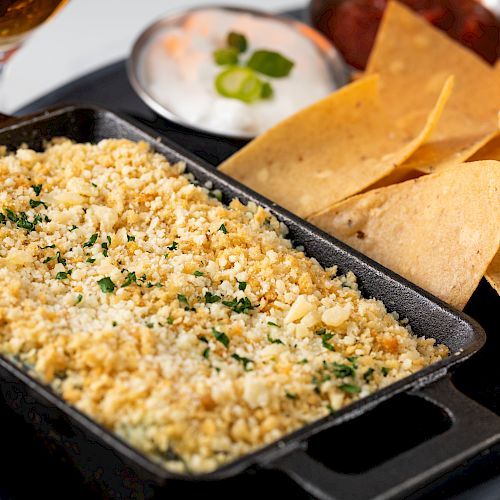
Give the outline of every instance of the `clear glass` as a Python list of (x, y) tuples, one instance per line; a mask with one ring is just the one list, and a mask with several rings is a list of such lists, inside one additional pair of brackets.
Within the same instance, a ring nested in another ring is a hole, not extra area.
[(0, 0), (0, 112), (5, 110), (5, 93), (3, 87), (3, 80), (5, 76), (5, 66), (13, 55), (20, 47), (29, 35), (40, 25), (48, 19), (68, 1), (66, 0)]

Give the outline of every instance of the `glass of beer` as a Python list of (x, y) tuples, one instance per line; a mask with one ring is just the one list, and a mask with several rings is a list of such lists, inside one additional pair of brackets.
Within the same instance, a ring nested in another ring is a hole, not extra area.
[[(0, 85), (1, 87), (2, 72), (7, 62), (14, 53), (22, 44), (26, 39), (36, 28), (50, 17), (61, 7), (68, 1), (66, 0), (0, 0)], [(2, 94), (0, 90), (0, 99)]]

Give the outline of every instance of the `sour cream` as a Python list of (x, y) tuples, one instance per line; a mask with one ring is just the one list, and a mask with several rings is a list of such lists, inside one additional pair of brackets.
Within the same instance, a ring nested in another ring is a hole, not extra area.
[[(220, 134), (249, 136), (258, 135), (281, 120), (331, 93), (336, 87), (332, 74), (324, 57), (313, 42), (292, 25), (264, 16), (212, 8), (190, 12), (180, 26), (164, 28), (156, 32), (144, 49), (141, 72), (146, 90), (156, 101), (190, 125)], [(274, 92), (273, 97), (248, 104), (236, 99), (224, 98), (215, 89), (215, 78), (225, 68), (215, 64), (213, 57), (214, 50), (225, 47), (227, 34), (232, 31), (244, 34), (248, 42), (248, 49), (240, 59), (245, 62), (254, 50), (263, 49), (277, 51), (295, 63), (288, 77), (280, 78), (268, 78), (263, 75), (263, 80), (271, 82)]]

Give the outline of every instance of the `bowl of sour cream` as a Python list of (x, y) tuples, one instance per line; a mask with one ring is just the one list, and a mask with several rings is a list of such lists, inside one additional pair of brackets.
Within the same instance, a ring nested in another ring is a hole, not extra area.
[(142, 100), (161, 116), (186, 127), (228, 137), (251, 139), (301, 109), (324, 97), (347, 82), (347, 69), (339, 54), (327, 39), (310, 27), (290, 18), (255, 10), (232, 7), (201, 7), (174, 13), (162, 18), (145, 29), (135, 42), (128, 63), (128, 74), (131, 84)]

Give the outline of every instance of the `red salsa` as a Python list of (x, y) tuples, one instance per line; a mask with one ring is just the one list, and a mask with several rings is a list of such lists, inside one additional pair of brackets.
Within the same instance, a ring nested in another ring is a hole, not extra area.
[[(329, 37), (344, 57), (347, 63), (358, 69), (365, 69), (387, 1), (388, 0), (311, 0), (311, 16), (314, 26)], [(475, 0), (399, 0), (420, 14), (437, 27), (448, 33), (451, 37), (473, 50), (491, 64), (495, 62), (500, 54), (500, 23), (492, 12)]]

